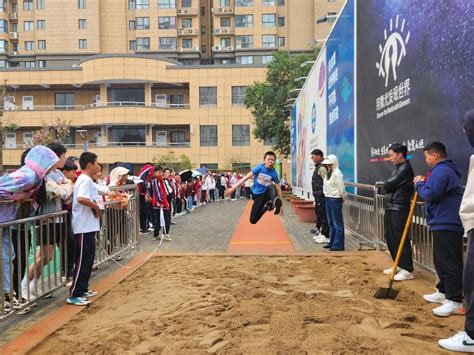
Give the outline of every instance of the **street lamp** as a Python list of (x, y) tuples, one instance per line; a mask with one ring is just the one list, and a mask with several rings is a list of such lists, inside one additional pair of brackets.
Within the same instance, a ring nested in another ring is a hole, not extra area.
[(87, 130), (85, 129), (79, 129), (81, 130), (76, 130), (76, 134), (77, 132), (83, 140), (83, 148), (84, 152), (86, 152), (88, 151), (88, 147), (89, 143), (87, 135)]

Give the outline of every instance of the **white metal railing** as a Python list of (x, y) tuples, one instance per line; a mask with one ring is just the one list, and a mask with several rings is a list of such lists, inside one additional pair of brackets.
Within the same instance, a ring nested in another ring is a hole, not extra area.
[[(99, 108), (110, 107), (145, 107), (163, 109), (189, 109), (191, 105), (187, 104), (178, 104), (155, 102), (148, 103), (144, 102), (128, 101), (115, 101), (111, 102), (103, 102), (93, 103), (85, 105), (35, 105), (30, 107), (26, 107), (13, 105), (8, 105), (5, 107), (5, 111), (48, 111), (55, 110), (60, 111), (64, 110), (68, 111), (73, 110), (83, 110)], [(3, 106), (0, 106), (0, 110), (4, 108)]]
[[(184, 142), (169, 142), (164, 144), (160, 144), (155, 142), (151, 143), (141, 142), (110, 142), (88, 143), (87, 146), (89, 148), (95, 148), (118, 147), (145, 147), (168, 148), (191, 148), (191, 142), (186, 141)], [(24, 144), (17, 144), (5, 146), (4, 144), (3, 149), (8, 150), (21, 149), (25, 149), (28, 147)], [(67, 148), (74, 149), (81, 149), (84, 147), (84, 143), (75, 143), (73, 144), (64, 144)]]

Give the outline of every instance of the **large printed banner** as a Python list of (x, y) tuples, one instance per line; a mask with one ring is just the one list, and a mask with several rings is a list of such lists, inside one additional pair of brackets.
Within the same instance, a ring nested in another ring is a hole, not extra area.
[(400, 142), (408, 146), (416, 174), (424, 174), (427, 170), (422, 151), (424, 146), (431, 141), (441, 141), (447, 145), (449, 156), (456, 160), (466, 182), (469, 156), (472, 151), (461, 126), (463, 113), (474, 108), (474, 29), (473, 25), (474, 11), (474, 1), (456, 0), (360, 0), (357, 7), (357, 47), (358, 115), (357, 130), (358, 182), (373, 184), (377, 180), (385, 179), (393, 168), (386, 160), (389, 143)]

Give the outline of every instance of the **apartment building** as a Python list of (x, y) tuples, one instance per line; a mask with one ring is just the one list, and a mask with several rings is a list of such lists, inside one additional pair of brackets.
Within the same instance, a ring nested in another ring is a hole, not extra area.
[[(70, 146), (71, 154), (79, 154), (85, 147), (98, 153), (105, 164), (124, 161), (139, 165), (171, 150), (177, 155), (187, 154), (197, 166), (204, 165), (215, 169), (246, 168), (260, 161), (264, 151), (271, 148), (271, 142), (259, 142), (252, 136), (253, 118), (243, 104), (246, 87), (256, 81), (264, 80), (265, 68), (275, 50), (298, 52), (310, 51), (316, 43), (326, 37), (344, 0), (323, 0), (0, 0), (0, 80), (7, 79), (15, 93), (5, 100), (6, 116), (17, 124), (18, 129), (5, 136), (4, 163), (8, 166), (17, 166), (23, 146), (31, 139), (33, 131), (47, 122), (58, 118), (72, 122), (73, 132), (66, 143)], [(316, 19), (325, 19), (317, 25)]]

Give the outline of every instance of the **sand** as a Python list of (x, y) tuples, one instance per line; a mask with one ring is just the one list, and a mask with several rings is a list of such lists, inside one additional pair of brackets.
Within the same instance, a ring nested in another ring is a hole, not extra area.
[(314, 353), (344, 353), (429, 354), (442, 352), (437, 343), (438, 338), (450, 336), (462, 327), (462, 317), (437, 318), (430, 312), (434, 305), (427, 304), (411, 289), (397, 282), (396, 287), (401, 290), (397, 300), (378, 300), (372, 297), (379, 285), (387, 279), (380, 275), (380, 268), (372, 264), (364, 256), (325, 257), (321, 256), (301, 257), (210, 257), (188, 256), (182, 257), (156, 257), (76, 316), (32, 351), (39, 354), (68, 354), (72, 353), (95, 354), (143, 354), (154, 353), (177, 354), (199, 354), (216, 353), (235, 354)]

